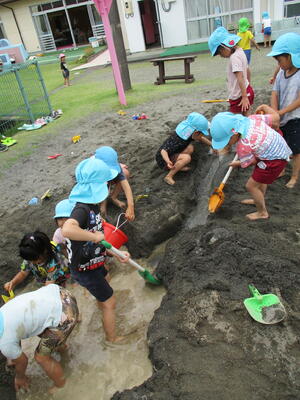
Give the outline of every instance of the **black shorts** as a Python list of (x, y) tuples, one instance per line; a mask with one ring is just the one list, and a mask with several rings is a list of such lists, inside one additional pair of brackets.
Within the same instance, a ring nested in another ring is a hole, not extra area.
[(62, 73), (64, 78), (68, 78), (69, 76), (69, 70), (62, 70)]
[(113, 290), (105, 278), (108, 272), (104, 266), (95, 270), (85, 271), (80, 272), (76, 270), (71, 269), (71, 273), (73, 278), (82, 286), (86, 288), (99, 302), (104, 302), (110, 298), (113, 294)]
[(283, 136), (291, 150), (292, 150), (293, 154), (300, 154), (300, 118), (296, 118), (287, 122), (285, 125), (281, 127), (282, 133), (283, 131)]

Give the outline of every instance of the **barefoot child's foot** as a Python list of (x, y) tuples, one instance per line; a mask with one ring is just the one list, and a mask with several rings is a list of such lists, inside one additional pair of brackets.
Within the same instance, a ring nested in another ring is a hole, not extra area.
[(286, 185), (286, 187), (290, 189), (294, 188), (295, 185), (297, 181), (297, 179), (292, 177)]
[(250, 220), (267, 219), (269, 218), (269, 214), (266, 212), (255, 212), (253, 213), (248, 214), (247, 213), (246, 218)]
[(116, 336), (116, 337), (112, 339), (106, 338), (106, 341), (110, 343), (117, 344), (121, 344), (125, 341), (126, 337), (127, 336)]
[(111, 201), (118, 207), (124, 209), (126, 206), (127, 205), (123, 202), (117, 199), (111, 198)]
[(241, 204), (250, 205), (255, 205), (255, 203), (253, 199), (244, 199), (240, 201)]
[(170, 177), (166, 176), (164, 179), (165, 182), (170, 185), (174, 185), (175, 183), (175, 181)]

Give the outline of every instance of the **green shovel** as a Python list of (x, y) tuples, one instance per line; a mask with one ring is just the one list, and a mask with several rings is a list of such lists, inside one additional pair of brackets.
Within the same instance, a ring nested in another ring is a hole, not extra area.
[[(143, 277), (144, 280), (152, 284), (156, 285), (160, 285), (161, 281), (156, 278), (146, 269), (141, 266), (129, 257), (128, 263), (137, 269), (139, 274)], [(122, 252), (117, 249), (105, 240), (102, 240), (101, 243), (103, 245), (109, 250), (122, 258), (126, 258)]]
[(249, 290), (253, 297), (244, 300), (244, 304), (251, 317), (255, 320), (261, 323), (266, 324), (274, 324), (279, 322), (283, 320), (286, 315), (286, 311), (283, 305), (280, 300), (277, 296), (273, 294), (268, 294), (262, 295), (252, 284), (248, 285)]

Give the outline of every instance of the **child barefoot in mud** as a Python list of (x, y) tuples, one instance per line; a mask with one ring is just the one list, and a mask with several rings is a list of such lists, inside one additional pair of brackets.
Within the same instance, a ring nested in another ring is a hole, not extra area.
[(275, 75), (276, 77), (271, 97), (271, 107), (279, 113), (280, 117), (280, 127), (283, 133), (284, 138), (291, 149), (293, 153), (293, 162), (292, 175), (286, 187), (293, 189), (298, 180), (300, 172), (300, 70), (300, 35), (295, 33), (286, 33), (278, 38), (274, 44), (272, 50), (268, 55), (274, 57), (277, 61), (280, 68), (279, 72)]
[(208, 120), (201, 114), (194, 112), (189, 114), (187, 119), (178, 124), (174, 134), (167, 138), (156, 153), (156, 162), (160, 168), (169, 170), (168, 174), (165, 176), (164, 181), (171, 186), (175, 184), (174, 176), (180, 171), (187, 171), (191, 168), (187, 166), (191, 161), (191, 156), (194, 150), (192, 143), (191, 145), (192, 140), (201, 142), (211, 146), (211, 141), (207, 139), (204, 135), (208, 135)]
[[(126, 204), (117, 198), (122, 189), (124, 193), (127, 201), (127, 206), (125, 214), (125, 218), (129, 220), (129, 221), (133, 221), (135, 217), (134, 210), (134, 202), (131, 188), (128, 181), (130, 175), (127, 166), (118, 162), (118, 155), (116, 151), (111, 147), (107, 146), (102, 146), (96, 150), (95, 154), (95, 158), (99, 159), (105, 162), (110, 169), (115, 171), (114, 178), (108, 182), (109, 188), (114, 185), (111, 195), (111, 199), (114, 204), (118, 207), (126, 209)], [(106, 218), (107, 208), (107, 200), (104, 200), (101, 204), (101, 214)]]
[[(99, 308), (103, 311), (103, 325), (107, 341), (116, 343), (121, 341), (124, 337), (116, 335), (115, 318), (115, 310), (116, 302), (113, 291), (106, 278), (108, 273), (104, 265), (106, 254), (105, 247), (100, 243), (104, 238), (102, 222), (100, 212), (99, 203), (106, 199), (108, 195), (108, 190), (107, 183), (115, 176), (110, 168), (101, 160), (94, 158), (88, 158), (77, 165), (75, 173), (77, 183), (73, 188), (70, 194), (70, 201), (76, 203), (70, 217), (64, 224), (62, 231), (63, 236), (67, 238), (67, 244), (70, 262), (71, 275), (80, 285), (84, 287), (97, 299)], [(122, 259), (116, 256), (121, 262), (127, 262), (129, 258), (129, 253), (123, 252), (126, 258)]]
[(65, 342), (77, 323), (78, 311), (76, 300), (67, 290), (54, 284), (51, 284), (38, 290), (17, 296), (4, 305), (0, 309), (0, 350), (5, 357), (9, 360), (14, 367), (15, 371), (15, 377), (14, 382), (16, 391), (23, 389), (28, 390), (30, 381), (26, 374), (28, 359), (26, 355), (22, 350), (21, 341), (30, 337), (39, 336), (40, 340), (35, 352), (34, 357), (37, 362), (43, 369), (48, 376), (54, 383), (53, 387), (49, 389), (50, 393), (59, 388), (63, 387), (66, 382), (63, 369), (60, 363), (51, 354), (55, 351), (63, 352), (67, 347)]
[(53, 283), (64, 286), (70, 272), (68, 259), (64, 255), (60, 247), (53, 244), (45, 233), (36, 230), (35, 232), (26, 234), (21, 241), (19, 245), (19, 255), (23, 258), (23, 262), (20, 267), (21, 271), (17, 273), (12, 280), (4, 284), (4, 287), (8, 292), (12, 290), (19, 284), (31, 273), (32, 273), (37, 282), (47, 285)]
[(253, 103), (254, 99), (254, 92), (250, 84), (250, 71), (248, 67), (248, 61), (243, 49), (237, 46), (241, 39), (238, 35), (231, 34), (223, 27), (218, 27), (212, 34), (209, 39), (208, 45), (212, 55), (214, 56), (219, 55), (223, 58), (229, 58), (229, 62), (227, 68), (227, 76), (228, 94), (230, 106), (229, 111), (233, 113), (240, 113), (244, 115), (248, 115), (250, 111), (250, 107)]
[(263, 110), (267, 115), (252, 115), (248, 118), (243, 116), (227, 112), (218, 113), (212, 120), (211, 127), (212, 145), (214, 149), (219, 150), (224, 149), (229, 151), (232, 146), (237, 143), (236, 149), (239, 160), (231, 163), (230, 166), (246, 168), (251, 165), (255, 165), (252, 175), (246, 183), (246, 188), (253, 198), (244, 200), (241, 203), (256, 205), (257, 211), (246, 215), (249, 220), (265, 219), (269, 217), (265, 202), (265, 195), (268, 185), (274, 182), (274, 181), (285, 167), (292, 152), (281, 135), (270, 127), (277, 129), (279, 121), (279, 114), (264, 104)]

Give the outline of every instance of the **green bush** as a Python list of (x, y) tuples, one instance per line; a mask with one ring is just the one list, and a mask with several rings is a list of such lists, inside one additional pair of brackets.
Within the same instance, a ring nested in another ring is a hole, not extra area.
[(90, 57), (95, 54), (95, 52), (92, 47), (89, 47), (84, 50), (84, 54), (83, 54), (76, 59), (75, 63), (78, 64), (83, 64), (88, 62)]

